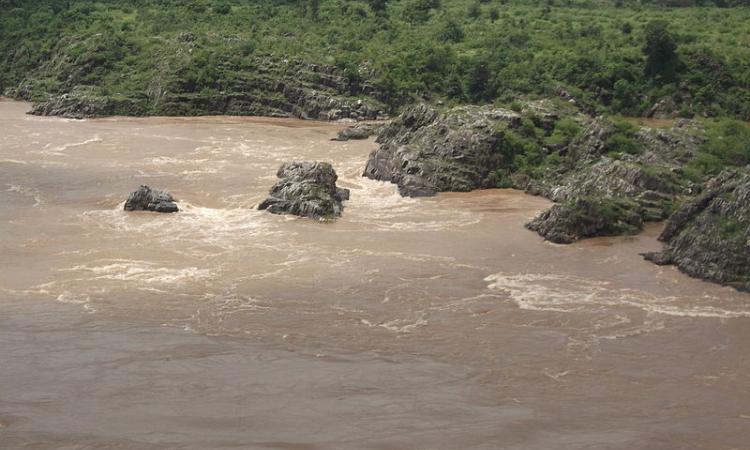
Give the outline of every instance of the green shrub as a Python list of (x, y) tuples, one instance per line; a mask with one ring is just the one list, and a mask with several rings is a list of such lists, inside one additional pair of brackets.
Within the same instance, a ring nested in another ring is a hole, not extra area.
[(686, 169), (693, 172), (691, 174), (695, 179), (716, 174), (728, 166), (744, 166), (750, 164), (750, 127), (745, 122), (729, 119), (722, 119), (710, 123), (706, 134), (707, 140), (701, 147), (699, 153), (688, 165)]
[(638, 142), (635, 138), (635, 134), (637, 127), (628, 122), (622, 121), (615, 121), (613, 124), (613, 130), (609, 135), (605, 141), (604, 150), (609, 155), (616, 158), (626, 154), (640, 154), (642, 150)]

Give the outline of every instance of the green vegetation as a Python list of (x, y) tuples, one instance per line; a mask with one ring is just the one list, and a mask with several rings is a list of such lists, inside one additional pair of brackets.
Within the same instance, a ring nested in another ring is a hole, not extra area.
[(617, 158), (625, 154), (638, 154), (641, 150), (639, 145), (634, 137), (634, 133), (637, 131), (637, 127), (626, 121), (614, 121), (614, 130), (607, 138), (605, 142), (605, 151), (612, 157)]
[[(66, 92), (84, 92), (92, 96), (114, 98), (152, 98), (165, 92), (209, 97), (224, 93), (246, 92), (249, 80), (264, 73), (266, 59), (304, 61), (335, 66), (351, 80), (352, 95), (371, 95), (393, 108), (417, 99), (444, 100), (449, 104), (494, 102), (507, 103), (516, 98), (557, 97), (562, 93), (588, 112), (645, 115), (658, 103), (664, 106), (656, 113), (719, 116), (750, 120), (750, 11), (745, 0), (717, 0), (718, 7), (704, 0), (671, 2), (691, 7), (671, 8), (648, 2), (576, 0), (523, 1), (489, 0), (70, 0), (0, 0), (0, 91), (34, 100)], [(551, 138), (550, 144), (562, 143), (568, 137), (562, 129)], [(626, 142), (613, 142), (616, 151), (630, 153)]]
[(686, 168), (688, 175), (695, 180), (718, 174), (724, 168), (733, 166), (742, 167), (750, 164), (750, 126), (743, 122), (730, 119), (722, 119), (708, 123), (706, 136), (707, 140), (696, 157), (690, 162)]
[(642, 229), (642, 219), (638, 213), (639, 205), (631, 199), (616, 197), (606, 197), (598, 198), (585, 197), (563, 204), (568, 213), (566, 217), (571, 228), (576, 227), (596, 231), (589, 234), (594, 235), (613, 235), (636, 234)]

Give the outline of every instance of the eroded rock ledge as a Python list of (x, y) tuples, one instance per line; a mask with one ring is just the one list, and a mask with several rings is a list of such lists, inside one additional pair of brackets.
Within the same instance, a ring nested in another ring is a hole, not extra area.
[[(387, 117), (386, 107), (378, 99), (381, 95), (369, 82), (363, 81), (355, 85), (340, 69), (332, 66), (269, 58), (260, 58), (251, 62), (252, 71), (242, 72), (221, 90), (209, 92), (188, 92), (181, 86), (154, 80), (147, 91), (103, 96), (91, 87), (72, 84), (62, 87), (62, 92), (50, 93), (48, 99), (34, 103), (31, 115), (58, 116), (77, 119), (117, 115), (130, 116), (178, 116), (223, 115), (285, 117), (333, 121), (342, 119), (363, 120), (375, 120)], [(35, 87), (36, 80), (31, 76), (16, 88), (8, 91), (15, 99), (38, 100), (39, 94), (31, 95), (40, 89)]]
[(663, 251), (643, 254), (645, 258), (657, 264), (674, 264), (682, 271), (692, 276), (732, 286), (738, 289), (750, 292), (750, 167), (743, 170), (728, 170), (713, 178), (702, 193), (678, 209), (669, 219), (659, 239), (666, 243)]
[(260, 204), (258, 209), (265, 210), (275, 214), (290, 214), (320, 220), (331, 220), (341, 216), (344, 201), (349, 199), (349, 190), (336, 187), (337, 175), (330, 163), (320, 162), (294, 162), (283, 164), (276, 174), (280, 180), (271, 188), (269, 197)]

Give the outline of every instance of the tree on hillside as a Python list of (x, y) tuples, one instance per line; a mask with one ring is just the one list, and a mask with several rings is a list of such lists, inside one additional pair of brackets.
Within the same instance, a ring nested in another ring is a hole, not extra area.
[(648, 23), (645, 30), (645, 43), (642, 50), (646, 57), (645, 75), (654, 78), (659, 78), (665, 81), (672, 81), (675, 77), (679, 61), (676, 51), (677, 45), (673, 36), (669, 30), (667, 22), (662, 20), (655, 20)]

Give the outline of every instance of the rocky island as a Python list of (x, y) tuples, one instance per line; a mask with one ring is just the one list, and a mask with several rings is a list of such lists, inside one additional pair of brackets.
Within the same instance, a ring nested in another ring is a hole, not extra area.
[(173, 213), (179, 211), (176, 201), (170, 193), (166, 191), (153, 189), (146, 185), (142, 185), (135, 191), (130, 194), (124, 205), (124, 211), (148, 211), (164, 213)]
[(281, 179), (272, 187), (267, 198), (257, 208), (261, 210), (266, 210), (275, 214), (291, 214), (323, 221), (330, 220), (340, 217), (343, 209), (343, 201), (348, 200), (350, 193), (348, 189), (336, 187), (338, 177), (331, 164), (323, 162), (293, 162), (283, 164), (277, 172), (277, 177)]

